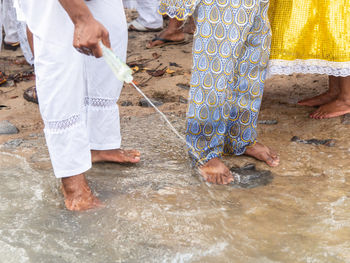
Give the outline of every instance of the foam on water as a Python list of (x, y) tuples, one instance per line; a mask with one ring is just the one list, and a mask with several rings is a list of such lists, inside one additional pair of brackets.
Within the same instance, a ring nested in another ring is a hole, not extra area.
[[(0, 253), (1, 257), (0, 262), (13, 263), (24, 263), (29, 262), (29, 258), (25, 250), (26, 249), (15, 247), (17, 246), (12, 246), (0, 240)], [(2, 260), (6, 260), (7, 261), (2, 261)], [(0, 232), (1, 234), (1, 230)]]
[(220, 255), (221, 252), (228, 246), (228, 242), (220, 242), (210, 246), (210, 247), (204, 250), (199, 250), (193, 249), (195, 250), (189, 253), (176, 253), (175, 257), (173, 258), (163, 259), (162, 262), (174, 262), (172, 263), (181, 262), (186, 262), (199, 261), (203, 258), (207, 257), (208, 256), (214, 257)]

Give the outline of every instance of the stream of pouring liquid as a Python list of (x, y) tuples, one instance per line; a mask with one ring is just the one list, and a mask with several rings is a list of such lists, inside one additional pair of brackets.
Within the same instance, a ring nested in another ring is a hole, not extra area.
[(198, 164), (203, 165), (204, 163), (200, 159), (193, 146), (188, 143), (184, 137), (184, 136), (179, 133), (167, 118), (164, 113), (159, 110), (152, 102), (141, 90), (137, 85), (133, 82), (132, 71), (127, 65), (116, 56), (112, 50), (106, 47), (100, 41), (100, 45), (103, 53), (103, 57), (115, 75), (118, 80), (124, 81), (129, 84), (133, 86), (161, 116), (164, 120), (173, 133), (188, 147), (192, 150), (191, 153), (198, 160)]

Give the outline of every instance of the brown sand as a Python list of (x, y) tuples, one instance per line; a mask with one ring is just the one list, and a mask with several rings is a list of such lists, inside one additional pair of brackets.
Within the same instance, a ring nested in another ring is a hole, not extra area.
[[(297, 101), (320, 93), (327, 89), (327, 76), (313, 75), (295, 75), (291, 76), (275, 76), (267, 81), (259, 120), (278, 120), (278, 125), (259, 125), (259, 140), (271, 146), (280, 152), (282, 161), (279, 170), (283, 170), (283, 166), (295, 165), (295, 159), (300, 158), (300, 166), (307, 169), (311, 159), (321, 171), (323, 165), (331, 165), (333, 161), (327, 164), (319, 160), (319, 147), (291, 144), (290, 139), (295, 135), (305, 139), (315, 138), (320, 139), (337, 139), (337, 148), (322, 147), (322, 151), (328, 152), (335, 157), (339, 154), (342, 158), (334, 158), (334, 164), (340, 161), (346, 169), (350, 169), (350, 158), (344, 158), (344, 153), (349, 155), (350, 143), (348, 139), (349, 127), (341, 123), (341, 117), (327, 120), (314, 120), (307, 117), (315, 109), (296, 105)], [(187, 109), (186, 101), (189, 91), (176, 85), (179, 84), (189, 85), (191, 69), (191, 51), (192, 45), (191, 40), (188, 44), (168, 46), (162, 48), (146, 49), (145, 45), (156, 33), (150, 33), (129, 32), (129, 48), (127, 62), (133, 64), (139, 64), (139, 70), (134, 75), (135, 80), (148, 97), (165, 102), (158, 108), (167, 114), (173, 114), (184, 117)], [(26, 88), (35, 85), (34, 81), (22, 81), (15, 86), (7, 87), (0, 87), (0, 105), (5, 105), (9, 107), (0, 111), (0, 121), (9, 120), (19, 128), (20, 133), (16, 135), (0, 135), (0, 144), (15, 138), (27, 138), (30, 134), (42, 132), (43, 126), (37, 105), (23, 99), (23, 92)], [(141, 95), (131, 86), (125, 85), (119, 101), (119, 105), (124, 105), (127, 101), (131, 106), (120, 106), (121, 117), (134, 116), (141, 116), (154, 113), (153, 108), (145, 108), (138, 105)], [(14, 61), (21, 57), (21, 51), (2, 51), (0, 55), (0, 70), (8, 74), (30, 69), (29, 65), (13, 65)], [(147, 73), (147, 69), (151, 70), (158, 69), (170, 69), (172, 73), (167, 73), (159, 77), (152, 77)], [(295, 146), (299, 151), (293, 153)], [(300, 149), (303, 153), (301, 157), (299, 152)]]

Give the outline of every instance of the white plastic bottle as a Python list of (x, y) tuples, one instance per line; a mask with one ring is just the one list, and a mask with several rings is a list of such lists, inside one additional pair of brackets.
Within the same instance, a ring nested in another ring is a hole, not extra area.
[(115, 55), (113, 51), (105, 46), (104, 46), (102, 42), (100, 42), (100, 45), (102, 49), (103, 57), (114, 73), (119, 80), (127, 83), (131, 83), (133, 80), (132, 71), (120, 58)]

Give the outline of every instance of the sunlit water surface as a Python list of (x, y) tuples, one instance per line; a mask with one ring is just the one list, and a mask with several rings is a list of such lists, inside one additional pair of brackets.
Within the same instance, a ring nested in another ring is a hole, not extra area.
[[(59, 181), (54, 178), (42, 136), (34, 136), (17, 147), (3, 146), (0, 152), (0, 262), (193, 262), (240, 262), (251, 263), (274, 262), (350, 262), (350, 187), (348, 170), (330, 166), (320, 173), (298, 171), (298, 167), (305, 167), (296, 162), (286, 165), (275, 173), (273, 182), (267, 186), (250, 189), (239, 189), (227, 186), (215, 186), (204, 183), (192, 169), (181, 143), (166, 130), (157, 116), (123, 120), (124, 145), (128, 148), (140, 148), (144, 160), (136, 166), (125, 166), (114, 164), (98, 164), (87, 174), (91, 187), (108, 206), (103, 209), (81, 213), (64, 210), (62, 195), (59, 190)], [(338, 161), (349, 161), (349, 151), (338, 149)], [(172, 117), (177, 129), (183, 128), (183, 119)], [(303, 148), (292, 146), (294, 156), (301, 154)], [(30, 158), (20, 157), (28, 151), (34, 151)], [(245, 163), (245, 159), (240, 159), (241, 166)], [(228, 164), (233, 159), (224, 159)]]

